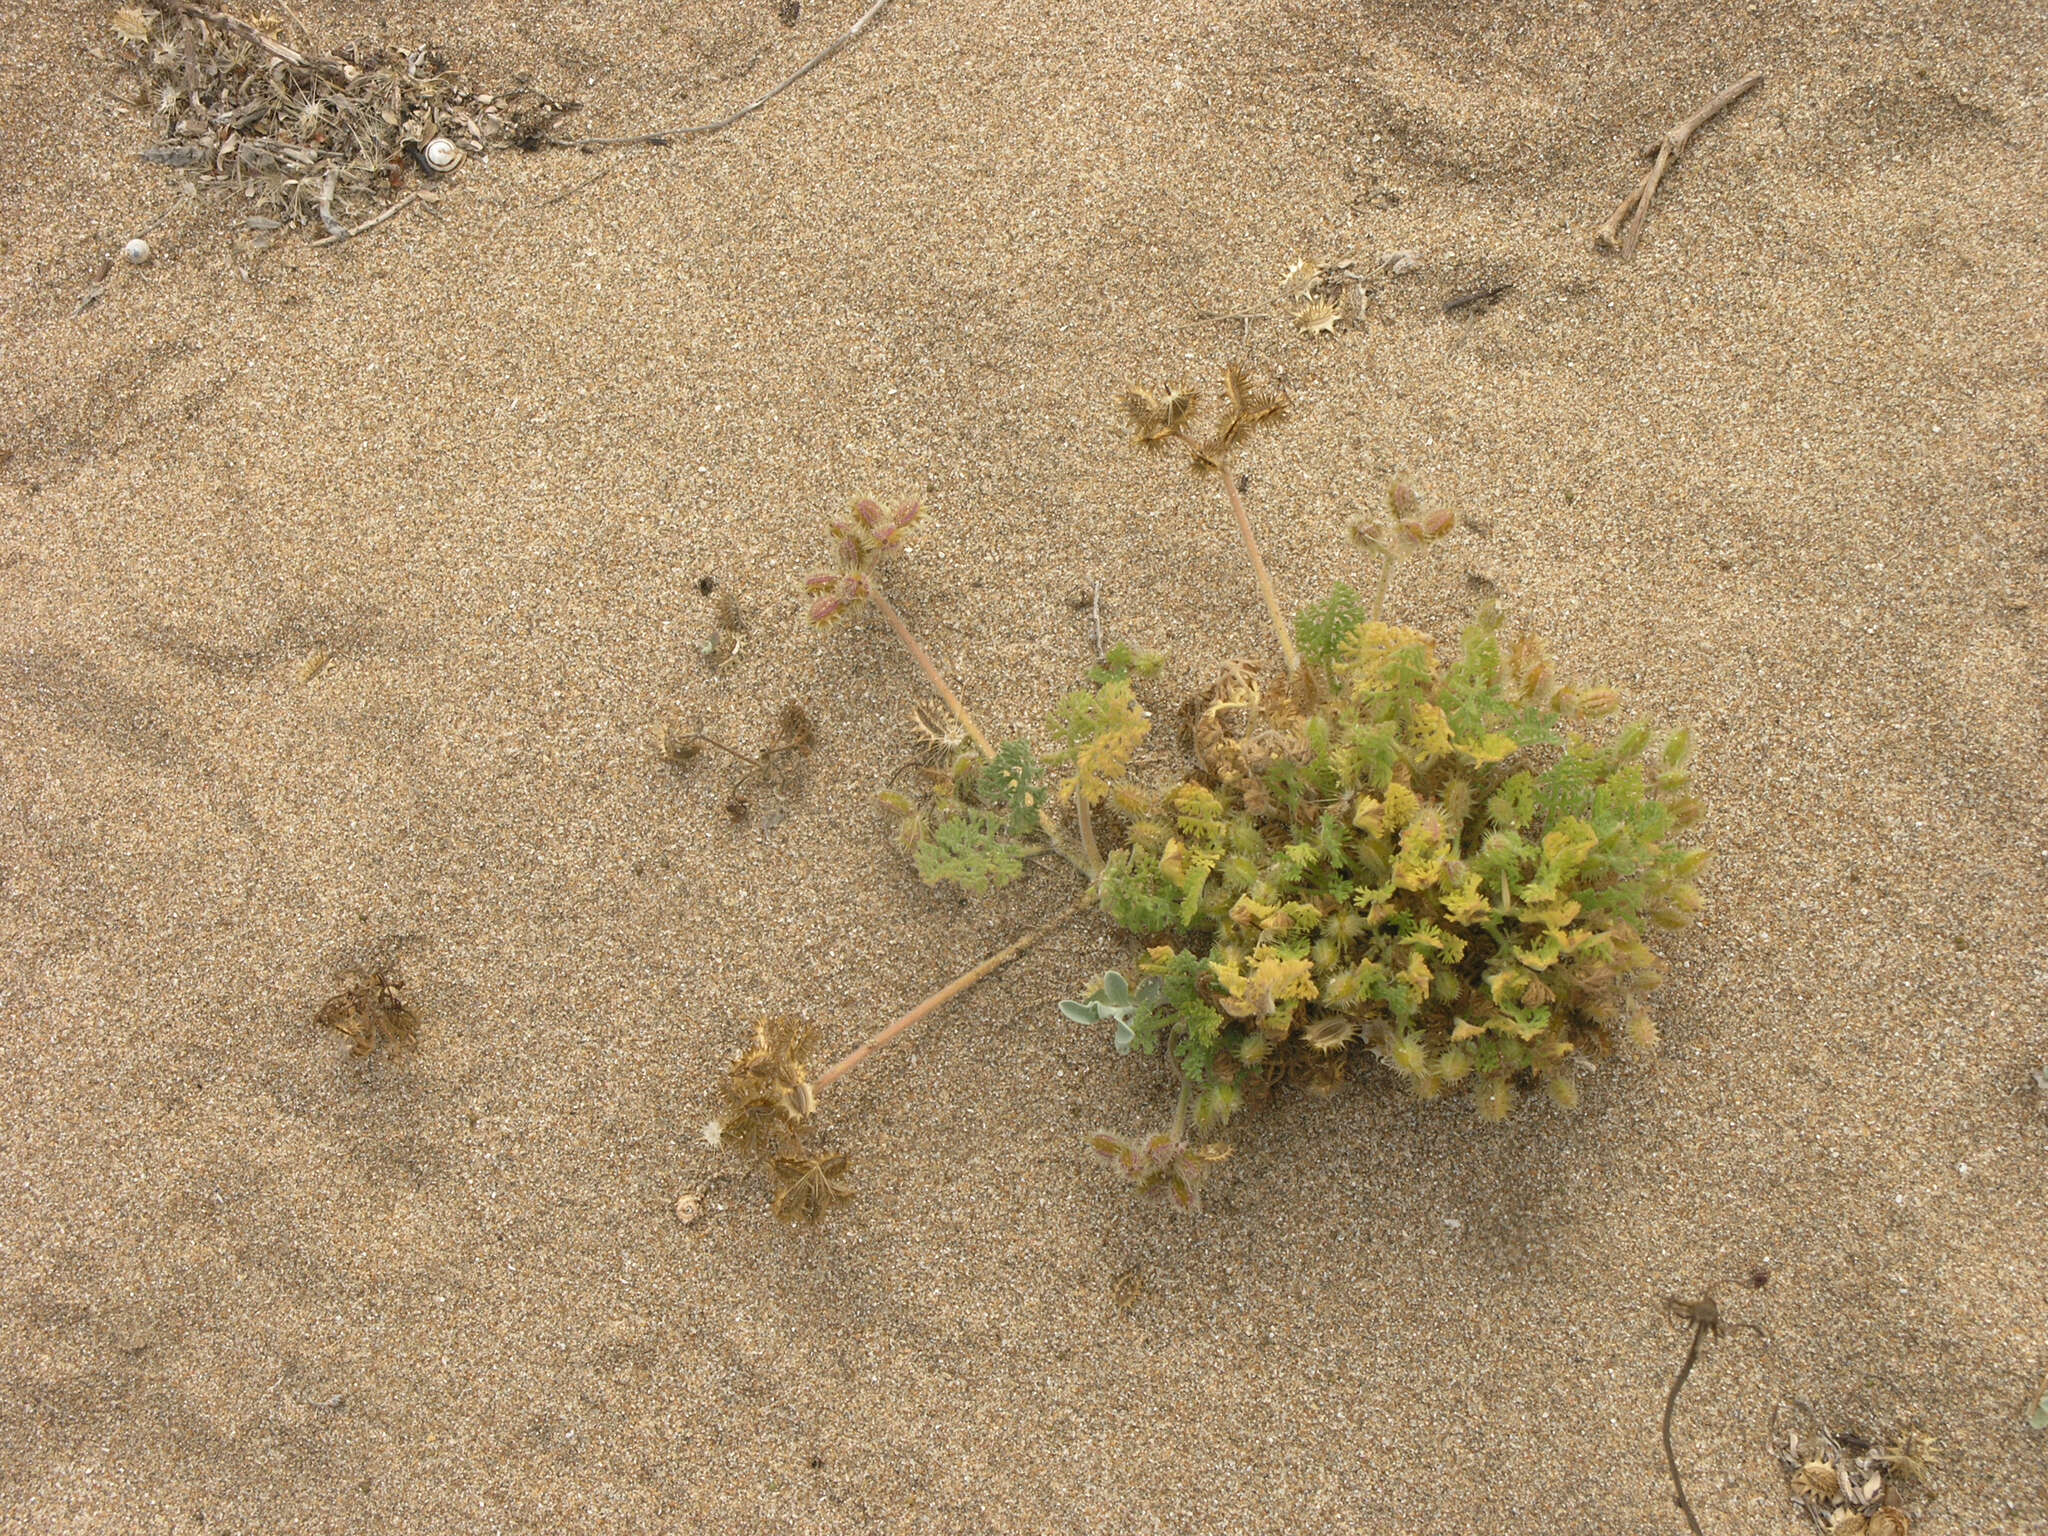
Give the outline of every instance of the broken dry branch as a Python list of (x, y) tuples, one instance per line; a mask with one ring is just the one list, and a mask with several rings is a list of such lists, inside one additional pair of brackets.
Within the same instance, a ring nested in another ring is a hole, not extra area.
[[(418, 193), (407, 193), (397, 201), (370, 218), (352, 227), (342, 228), (323, 238), (311, 242), (312, 248), (321, 248), (340, 244), (386, 222), (421, 200)], [(335, 228), (330, 219), (329, 228)]]
[[(1763, 80), (1761, 72), (1749, 75), (1721, 92), (1691, 117), (1668, 131), (1657, 146), (1653, 165), (1637, 188), (1624, 199), (1597, 233), (1595, 242), (1605, 248), (1619, 247), (1623, 260), (1632, 259), (1645, 221), (1663, 177), (1699, 129)], [(1622, 232), (1623, 220), (1629, 220), (1625, 236)]]

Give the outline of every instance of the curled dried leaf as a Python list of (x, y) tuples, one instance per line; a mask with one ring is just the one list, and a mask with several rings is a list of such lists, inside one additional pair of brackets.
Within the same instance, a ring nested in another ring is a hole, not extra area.
[(422, 1022), (418, 1014), (402, 997), (403, 980), (388, 961), (363, 972), (345, 974), (342, 989), (322, 1005), (314, 1022), (337, 1031), (352, 1040), (351, 1055), (366, 1056), (381, 1047), (395, 1054), (414, 1044)]

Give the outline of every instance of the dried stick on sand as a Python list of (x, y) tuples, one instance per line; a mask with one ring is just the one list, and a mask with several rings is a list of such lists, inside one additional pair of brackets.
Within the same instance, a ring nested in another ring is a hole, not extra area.
[(850, 45), (864, 32), (886, 6), (888, 0), (874, 1), (852, 26), (769, 91), (730, 114), (714, 121), (657, 130), (629, 136), (570, 139), (550, 137), (540, 141), (549, 146), (591, 151), (600, 148), (645, 145), (663, 147), (673, 138), (719, 132), (733, 125), (761, 108)]
[(330, 247), (344, 242), (386, 222), (421, 200), (418, 193), (408, 193), (382, 211), (357, 225), (345, 228), (338, 227), (325, 207), (322, 208), (323, 219), (334, 233), (311, 242), (311, 248)]
[[(1762, 81), (1761, 72), (1749, 75), (1721, 92), (1691, 117), (1667, 132), (1658, 145), (1655, 161), (1639, 186), (1627, 196), (1597, 233), (1596, 242), (1605, 248), (1619, 246), (1623, 260), (1632, 259), (1656, 192), (1665, 173), (1700, 128)], [(1622, 220), (1630, 219), (1625, 236), (1621, 233)]]

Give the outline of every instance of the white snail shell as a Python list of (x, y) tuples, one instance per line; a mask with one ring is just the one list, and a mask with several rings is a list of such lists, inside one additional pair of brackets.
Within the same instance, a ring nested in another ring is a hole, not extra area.
[(151, 258), (152, 252), (147, 240), (135, 237), (124, 244), (122, 251), (123, 258), (131, 265), (139, 266), (148, 262)]
[(463, 160), (465, 154), (455, 143), (446, 138), (437, 137), (424, 145), (421, 152), (422, 157), (427, 166), (437, 173), (451, 170)]

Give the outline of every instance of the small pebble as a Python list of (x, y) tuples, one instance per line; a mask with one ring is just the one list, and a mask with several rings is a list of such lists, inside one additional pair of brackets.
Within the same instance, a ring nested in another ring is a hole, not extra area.
[(124, 246), (122, 253), (125, 260), (131, 265), (140, 266), (147, 263), (151, 259), (152, 253), (151, 248), (146, 240), (139, 238), (129, 240)]
[(1401, 276), (1419, 269), (1422, 264), (1420, 257), (1413, 252), (1398, 252), (1386, 259), (1385, 266), (1391, 276)]

